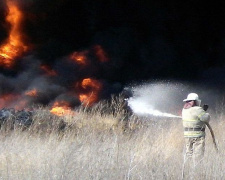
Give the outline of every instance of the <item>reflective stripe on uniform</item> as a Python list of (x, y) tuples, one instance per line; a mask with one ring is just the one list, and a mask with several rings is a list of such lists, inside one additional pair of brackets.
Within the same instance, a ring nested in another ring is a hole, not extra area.
[(202, 113), (197, 117), (200, 118), (207, 113), (204, 112)]
[(193, 127), (184, 127), (184, 131), (205, 131), (205, 128), (203, 127), (191, 128)]
[(203, 131), (184, 131), (184, 137), (200, 137), (205, 136), (205, 132)]
[(183, 119), (183, 121), (188, 122), (198, 121), (198, 119)]

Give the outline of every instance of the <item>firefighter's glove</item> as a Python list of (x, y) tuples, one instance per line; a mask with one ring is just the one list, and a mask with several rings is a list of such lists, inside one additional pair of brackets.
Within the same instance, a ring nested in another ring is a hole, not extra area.
[(203, 105), (203, 110), (207, 111), (208, 107), (208, 105), (206, 104)]

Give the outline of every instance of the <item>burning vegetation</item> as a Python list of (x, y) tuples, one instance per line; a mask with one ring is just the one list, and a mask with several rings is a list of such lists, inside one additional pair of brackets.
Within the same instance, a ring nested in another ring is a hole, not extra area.
[(87, 57), (88, 51), (82, 51), (80, 52), (75, 52), (70, 55), (70, 59), (81, 65), (86, 65), (87, 63)]
[(81, 83), (81, 87), (83, 90), (83, 92), (79, 94), (79, 98), (82, 103), (87, 106), (89, 106), (98, 101), (99, 99), (99, 94), (102, 88), (102, 84), (98, 81), (94, 79), (88, 78), (84, 79), (83, 80)]
[(108, 62), (109, 60), (108, 56), (101, 46), (99, 45), (95, 45), (94, 48), (95, 53), (98, 58), (100, 62)]
[(18, 100), (20, 96), (16, 94), (3, 94), (5, 95), (1, 95), (0, 100), (0, 108), (8, 107), (13, 106), (14, 102), (16, 102), (16, 100)]
[(32, 90), (25, 92), (25, 95), (33, 97), (37, 97), (38, 95), (38, 93), (36, 89), (32, 89)]
[(21, 30), (21, 23), (23, 19), (23, 15), (16, 4), (16, 2), (12, 0), (7, 0), (8, 12), (8, 16), (7, 14), (6, 20), (10, 25), (11, 26), (10, 29), (9, 36), (5, 41), (0, 47), (0, 65), (5, 68), (12, 68), (15, 63), (16, 58), (21, 57), (24, 53), (28, 51), (29, 47), (23, 41), (25, 37), (22, 31)]
[(48, 65), (41, 65), (40, 69), (41, 67), (41, 71), (42, 69), (46, 75), (49, 76), (57, 76), (57, 72), (49, 67)]
[(71, 109), (70, 104), (68, 102), (64, 101), (58, 101), (54, 103), (50, 111), (51, 113), (56, 115), (58, 116), (69, 115), (73, 115), (74, 113)]
[[(46, 63), (45, 60), (37, 60), (32, 57), (27, 58), (26, 55), (28, 51), (32, 54), (32, 50), (35, 50), (32, 45), (27, 43), (28, 36), (25, 33), (23, 25), (26, 17), (18, 1), (12, 0), (6, 0), (5, 2), (8, 11), (6, 12), (5, 21), (9, 24), (8, 37), (1, 43), (0, 50), (0, 66), (7, 73), (1, 76), (0, 77), (0, 82), (2, 87), (4, 87), (0, 93), (0, 108), (14, 108), (18, 110), (26, 108), (34, 104), (48, 105), (51, 106), (50, 112), (58, 116), (62, 116), (68, 114), (73, 114), (72, 109), (77, 105), (91, 106), (95, 103), (100, 100), (101, 93), (104, 85), (96, 78), (94, 72), (99, 70), (97, 64), (109, 62), (109, 57), (101, 45), (97, 44), (92, 46), (88, 49), (78, 51), (76, 50), (68, 55), (64, 56), (67, 59), (60, 65), (56, 63)], [(18, 73), (12, 77), (7, 75), (11, 71)], [(66, 99), (57, 100), (58, 98), (63, 96), (70, 97)], [(68, 78), (70, 81), (66, 82)]]

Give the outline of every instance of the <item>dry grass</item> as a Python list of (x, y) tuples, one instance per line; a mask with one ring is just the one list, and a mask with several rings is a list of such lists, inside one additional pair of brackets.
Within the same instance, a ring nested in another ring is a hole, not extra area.
[[(103, 179), (112, 180), (122, 179), (126, 180), (137, 179), (172, 179), (181, 179), (183, 160), (183, 134), (181, 121), (177, 119), (167, 118), (161, 118), (137, 119), (132, 117), (130, 123), (126, 124), (123, 120), (124, 114), (120, 108), (121, 104), (117, 100), (112, 103), (101, 103), (91, 109), (83, 108), (76, 109), (77, 114), (58, 118), (50, 114), (48, 108), (39, 108), (36, 112), (34, 118), (34, 123), (29, 129), (25, 130), (16, 127), (13, 131), (6, 127), (1, 127), (0, 138), (0, 175), (1, 179), (19, 180), (36, 179), (64, 179), (68, 180), (73, 179), (82, 179), (80, 180), (93, 179), (98, 180)], [(224, 152), (225, 144), (224, 140), (225, 134), (223, 127), (225, 126), (223, 110), (215, 113), (211, 112), (212, 116), (212, 126), (215, 132), (219, 147), (219, 154), (215, 152), (209, 132), (207, 131), (205, 160), (194, 170), (191, 166), (184, 179), (225, 179), (224, 171), (225, 167), (225, 156)]]

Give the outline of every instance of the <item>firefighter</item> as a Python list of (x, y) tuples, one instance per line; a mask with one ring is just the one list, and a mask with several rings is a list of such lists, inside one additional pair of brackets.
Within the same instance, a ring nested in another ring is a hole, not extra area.
[(189, 93), (191, 94), (188, 94), (187, 98), (183, 100), (185, 103), (183, 107), (182, 114), (182, 118), (184, 130), (184, 135), (186, 146), (186, 153), (184, 157), (189, 158), (193, 157), (193, 160), (195, 164), (196, 164), (203, 159), (205, 148), (205, 132), (206, 124), (204, 123), (208, 123), (210, 119), (210, 115), (199, 105), (201, 105), (201, 101), (199, 98), (198, 94), (194, 93)]

